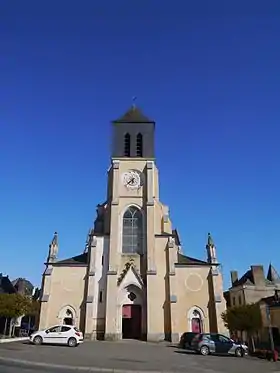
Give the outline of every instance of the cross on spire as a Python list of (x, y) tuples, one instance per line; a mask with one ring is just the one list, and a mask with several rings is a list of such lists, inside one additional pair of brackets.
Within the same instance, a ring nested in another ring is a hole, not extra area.
[(136, 106), (135, 101), (136, 103), (137, 96), (133, 96), (132, 99), (132, 107), (135, 108)]

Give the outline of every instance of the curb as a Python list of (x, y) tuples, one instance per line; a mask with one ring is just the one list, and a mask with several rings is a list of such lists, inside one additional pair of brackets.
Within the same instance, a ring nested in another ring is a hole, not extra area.
[(140, 370), (132, 370), (112, 368), (92, 367), (93, 366), (89, 367), (84, 366), (84, 367), (64, 365), (51, 364), (38, 362), (33, 362), (25, 360), (16, 359), (10, 358), (6, 358), (0, 357), (0, 363), (8, 364), (9, 363), (12, 365), (22, 365), (35, 367), (39, 367), (47, 369), (56, 369), (72, 371), (91, 372), (117, 373), (173, 373), (175, 372), (165, 371), (158, 371), (148, 370), (144, 371)]
[(0, 344), (5, 343), (9, 343), (22, 341), (29, 340), (29, 337), (20, 337), (18, 338), (12, 338), (0, 339)]

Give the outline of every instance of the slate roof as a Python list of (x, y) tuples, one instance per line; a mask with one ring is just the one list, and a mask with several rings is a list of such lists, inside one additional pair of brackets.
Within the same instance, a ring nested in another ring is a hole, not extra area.
[(271, 263), (269, 266), (267, 277), (267, 281), (268, 280), (274, 283), (280, 283), (280, 278), (278, 273), (274, 267), (273, 267)]
[(126, 113), (119, 118), (113, 121), (113, 123), (154, 123), (154, 121), (152, 120), (142, 113), (142, 112), (138, 107), (134, 106), (132, 106)]
[(0, 275), (0, 293), (4, 293), (9, 294), (16, 293), (16, 289), (14, 287), (12, 283), (8, 277), (9, 276), (3, 276), (1, 273)]
[(88, 255), (88, 254), (86, 251), (85, 253), (69, 258), (55, 262), (51, 263), (52, 265), (57, 266), (82, 266), (87, 265)]
[[(255, 285), (255, 284), (252, 271), (251, 269), (247, 271), (239, 280), (235, 281), (232, 285), (232, 287), (235, 287), (247, 284), (248, 285)], [(266, 284), (271, 284), (271, 281), (269, 279), (265, 279)]]
[(177, 266), (184, 265), (182, 266), (189, 265), (199, 265), (210, 266), (210, 264), (208, 262), (197, 259), (178, 253), (178, 262), (176, 264)]
[(12, 284), (18, 293), (26, 295), (32, 295), (32, 294), (34, 287), (32, 283), (26, 279), (24, 278), (18, 278), (14, 280), (13, 279)]

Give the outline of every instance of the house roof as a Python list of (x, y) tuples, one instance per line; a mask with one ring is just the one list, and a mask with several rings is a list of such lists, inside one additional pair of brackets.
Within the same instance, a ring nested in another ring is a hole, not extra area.
[[(253, 276), (252, 269), (248, 270), (239, 280), (235, 281), (232, 285), (232, 287), (235, 287), (243, 285), (255, 285), (254, 277)], [(271, 281), (269, 279), (265, 279), (266, 284), (271, 284)]]
[(16, 290), (13, 285), (8, 276), (3, 276), (1, 273), (0, 275), (0, 293), (8, 293), (6, 294), (16, 293)]
[(85, 253), (69, 258), (55, 262), (51, 263), (54, 266), (83, 266), (87, 265), (88, 255), (88, 254), (86, 251)]
[(199, 265), (210, 266), (210, 264), (208, 262), (197, 259), (178, 253), (178, 262), (174, 265), (178, 266), (183, 265), (181, 266), (192, 265)]
[(254, 281), (253, 277), (252, 270), (250, 269), (239, 279), (233, 283), (233, 287), (234, 287), (246, 284), (250, 285), (254, 285)]
[(280, 278), (278, 273), (272, 264), (270, 264), (269, 267), (267, 275), (267, 280), (268, 280), (274, 283), (280, 283)]
[(112, 122), (115, 123), (154, 123), (154, 121), (152, 120), (142, 113), (142, 112), (138, 107), (134, 106), (132, 106), (126, 113), (117, 119)]
[(266, 297), (261, 299), (260, 301), (265, 303), (270, 306), (276, 306), (280, 307), (280, 298), (279, 291), (275, 291), (275, 294), (272, 296)]
[(32, 283), (26, 279), (24, 278), (18, 278), (14, 280), (13, 279), (12, 284), (18, 293), (28, 295), (32, 295), (32, 294), (34, 287)]

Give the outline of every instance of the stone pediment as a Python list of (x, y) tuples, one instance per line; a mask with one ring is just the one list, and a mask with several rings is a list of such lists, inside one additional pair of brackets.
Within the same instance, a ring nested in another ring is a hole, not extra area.
[(118, 286), (122, 285), (122, 287), (126, 287), (130, 285), (134, 285), (142, 289), (144, 285), (141, 275), (138, 272), (134, 264), (134, 263), (133, 259), (125, 264), (125, 266), (118, 278), (117, 283)]

